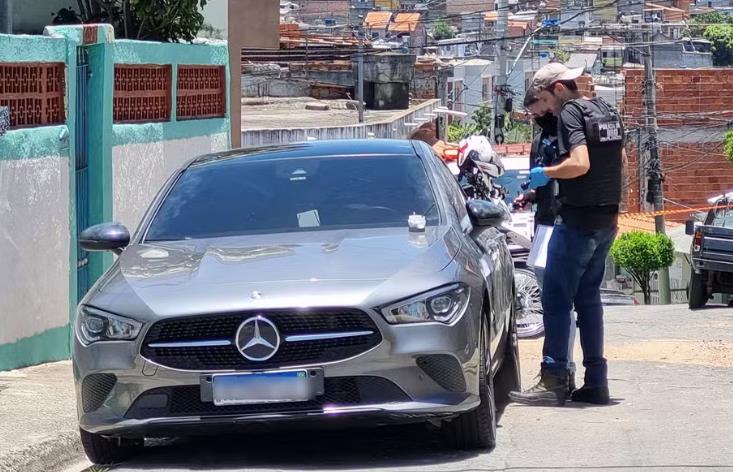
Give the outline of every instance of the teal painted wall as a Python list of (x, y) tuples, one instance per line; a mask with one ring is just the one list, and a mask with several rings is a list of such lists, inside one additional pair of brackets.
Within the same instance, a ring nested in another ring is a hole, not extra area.
[[(112, 100), (114, 89), (114, 67), (112, 50), (109, 44), (96, 44), (88, 47), (90, 76), (88, 86), (88, 143), (89, 167), (90, 225), (112, 221), (112, 164), (111, 160), (113, 113)], [(96, 281), (113, 262), (113, 255), (107, 252), (89, 253), (89, 262), (90, 280)]]
[[(69, 174), (68, 257), (61, 256), (69, 271), (68, 294), (68, 324), (56, 327), (39, 327), (35, 334), (0, 345), (0, 371), (13, 368), (66, 358), (70, 355), (71, 324), (76, 314), (76, 262), (75, 167), (76, 145), (75, 141), (77, 76), (76, 67), (78, 46), (88, 48), (91, 74), (89, 86), (89, 127), (88, 139), (90, 179), (91, 224), (107, 221), (113, 217), (113, 180), (112, 149), (116, 146), (163, 142), (203, 136), (229, 134), (229, 112), (225, 118), (184, 121), (175, 121), (175, 103), (176, 65), (224, 65), (227, 69), (227, 110), (230, 103), (229, 97), (228, 50), (225, 43), (207, 44), (165, 44), (123, 40), (115, 41), (111, 27), (101, 24), (97, 29), (97, 40), (95, 44), (82, 45), (83, 31), (79, 26), (47, 27), (43, 36), (0, 35), (0, 62), (66, 62), (66, 125), (14, 130), (0, 138), (0, 162), (46, 156), (51, 151), (61, 146), (67, 161)], [(114, 125), (112, 118), (114, 63), (127, 64), (173, 64), (172, 117), (171, 122), (128, 125)], [(111, 254), (93, 254), (90, 259), (91, 280), (98, 278), (109, 266), (113, 259)], [(11, 321), (4, 318), (0, 299), (0, 323)], [(58, 138), (66, 134), (65, 141)]]

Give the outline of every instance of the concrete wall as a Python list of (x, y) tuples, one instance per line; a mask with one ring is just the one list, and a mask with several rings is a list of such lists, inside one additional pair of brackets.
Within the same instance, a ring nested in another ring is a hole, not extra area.
[(40, 35), (43, 31), (45, 26), (51, 24), (53, 19), (54, 14), (63, 8), (67, 8), (71, 5), (74, 10), (78, 12), (78, 8), (75, 1), (63, 0), (11, 0), (12, 4), (12, 11), (13, 33), (18, 34), (33, 34)]
[[(64, 358), (69, 354), (69, 332), (71, 285), (70, 254), (70, 210), (72, 206), (69, 178), (69, 126), (65, 125), (13, 130), (0, 137), (0, 371), (20, 365)], [(0, 62), (66, 62), (66, 40), (46, 37), (20, 37), (0, 35)], [(67, 91), (74, 83), (73, 71), (67, 71)]]
[(242, 146), (254, 146), (303, 142), (311, 138), (315, 138), (319, 140), (334, 139), (344, 139), (365, 138), (369, 137), (369, 133), (373, 133), (375, 138), (394, 138), (398, 139), (405, 138), (416, 128), (406, 125), (422, 118), (433, 119), (425, 115), (434, 111), (440, 104), (440, 100), (429, 100), (399, 115), (394, 119), (389, 121), (348, 126), (320, 128), (269, 129), (247, 130), (242, 130)]

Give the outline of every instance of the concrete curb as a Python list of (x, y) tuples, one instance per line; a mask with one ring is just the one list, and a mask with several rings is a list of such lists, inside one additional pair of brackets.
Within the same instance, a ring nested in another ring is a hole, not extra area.
[(32, 445), (0, 456), (0, 472), (49, 472), (60, 470), (65, 466), (83, 460), (84, 454), (77, 430), (60, 434), (53, 438), (47, 439)]

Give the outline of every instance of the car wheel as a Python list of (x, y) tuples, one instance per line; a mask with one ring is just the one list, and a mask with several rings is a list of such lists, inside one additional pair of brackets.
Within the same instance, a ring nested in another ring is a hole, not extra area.
[(515, 276), (516, 296), (515, 296), (517, 316), (517, 333), (520, 338), (524, 338), (538, 336), (544, 332), (542, 301), (541, 300), (541, 290), (536, 276), (534, 272), (526, 269), (515, 269)]
[(443, 425), (442, 430), (446, 444), (455, 449), (465, 450), (492, 448), (496, 445), (496, 410), (495, 406), (493, 384), (490, 373), (489, 351), (490, 347), (488, 327), (488, 322), (483, 318), (479, 345), (480, 355), (479, 390), (480, 402), (478, 407), (471, 411), (464, 413)]
[(133, 457), (141, 451), (144, 445), (144, 440), (138, 439), (110, 438), (88, 432), (80, 429), (81, 442), (88, 459), (93, 463), (99, 465), (112, 465), (117, 464)]
[(519, 346), (516, 321), (516, 309), (512, 306), (508, 336), (505, 345), (505, 350), (504, 359), (501, 366), (494, 379), (494, 387), (496, 398), (496, 405), (502, 410), (509, 402), (509, 393), (512, 391), (521, 391), (521, 373), (519, 351)]
[(705, 282), (706, 274), (704, 273), (698, 274), (693, 271), (691, 275), (688, 298), (688, 305), (690, 309), (697, 309), (705, 306), (709, 298), (709, 296)]

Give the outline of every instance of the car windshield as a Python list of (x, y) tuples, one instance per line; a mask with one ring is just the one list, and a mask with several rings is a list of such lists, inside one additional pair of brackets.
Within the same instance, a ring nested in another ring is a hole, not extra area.
[(408, 217), (414, 213), (426, 216), (428, 226), (439, 221), (436, 201), (423, 164), (418, 157), (409, 155), (272, 159), (242, 158), (195, 165), (186, 170), (174, 185), (149, 226), (145, 241), (196, 239), (239, 235), (339, 229), (392, 227), (408, 227)]

